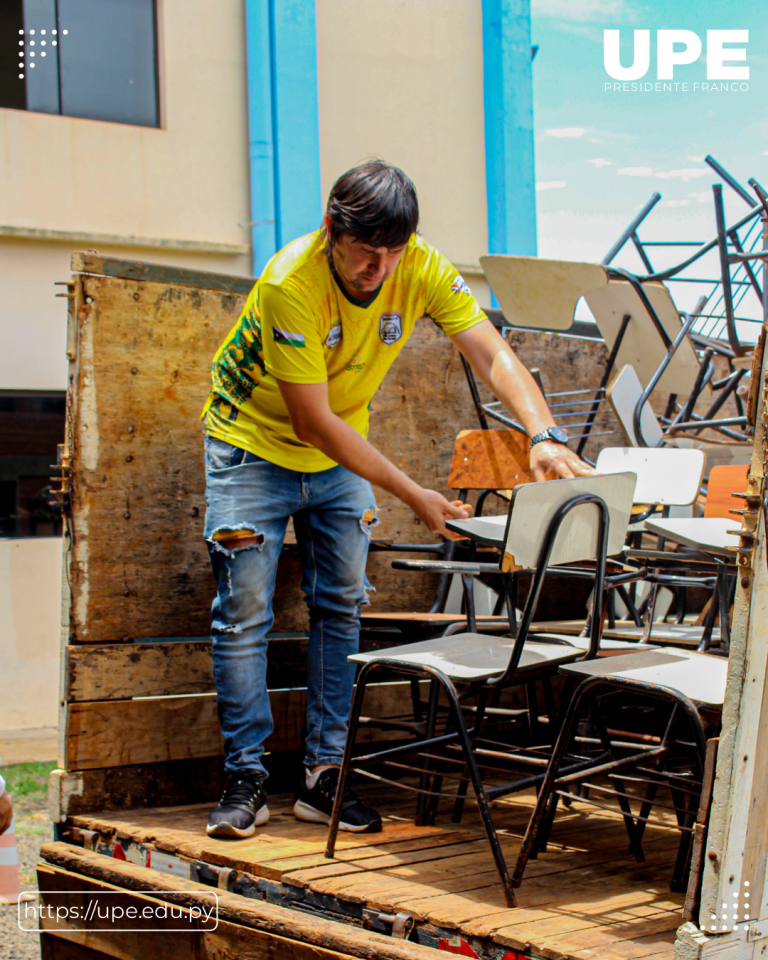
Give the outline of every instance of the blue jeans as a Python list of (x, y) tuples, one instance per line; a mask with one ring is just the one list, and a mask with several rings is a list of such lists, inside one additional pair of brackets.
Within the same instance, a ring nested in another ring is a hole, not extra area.
[[(277, 565), (288, 521), (292, 515), (302, 564), (302, 586), (310, 612), (305, 757), (306, 766), (341, 763), (356, 669), (346, 658), (358, 650), (361, 608), (370, 587), (365, 572), (371, 526), (376, 522), (374, 493), (369, 482), (340, 466), (310, 474), (285, 469), (222, 441), (205, 436), (207, 513), (204, 534), (219, 592), (212, 605), (213, 664), (219, 717), (225, 748), (225, 770), (230, 773), (248, 770), (266, 776), (262, 761), (263, 745), (273, 728), (266, 682), (267, 634), (273, 623), (273, 597)], [(239, 548), (231, 539), (229, 549), (217, 540), (234, 531), (249, 531), (258, 542)]]

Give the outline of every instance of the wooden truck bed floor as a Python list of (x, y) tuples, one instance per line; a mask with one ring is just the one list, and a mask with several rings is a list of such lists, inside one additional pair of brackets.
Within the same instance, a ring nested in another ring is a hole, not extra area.
[[(175, 873), (192, 862), (192, 880), (205, 877), (205, 864), (213, 867), (206, 882), (221, 883), (221, 868), (237, 871), (227, 876), (228, 887), (249, 896), (360, 925), (380, 914), (407, 913), (414, 917), (418, 942), (468, 956), (517, 960), (517, 954), (554, 960), (601, 958), (672, 958), (676, 928), (681, 924), (683, 895), (668, 892), (679, 837), (672, 814), (657, 806), (652, 815), (666, 826), (648, 824), (644, 837), (645, 863), (638, 863), (627, 851), (627, 835), (618, 810), (603, 810), (579, 801), (558, 811), (548, 851), (529, 863), (515, 908), (506, 908), (489, 848), (473, 804), (468, 803), (462, 824), (451, 824), (449, 810), (439, 811), (437, 827), (416, 827), (413, 823), (414, 800), (406, 795), (382, 798), (380, 789), (364, 787), (359, 791), (385, 815), (383, 832), (371, 835), (340, 834), (336, 860), (325, 860), (326, 828), (296, 821), (291, 812), (292, 798), (286, 794), (269, 798), (271, 821), (252, 838), (238, 842), (207, 838), (204, 827), (211, 804), (88, 814), (70, 817), (64, 838), (104, 853)], [(531, 809), (532, 796), (520, 795), (494, 803), (494, 811), (510, 869)]]

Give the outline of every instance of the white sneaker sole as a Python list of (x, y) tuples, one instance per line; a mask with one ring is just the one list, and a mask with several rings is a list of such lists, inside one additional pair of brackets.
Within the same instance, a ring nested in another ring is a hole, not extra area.
[[(293, 812), (296, 818), (302, 821), (307, 822), (329, 824), (332, 817), (319, 810), (310, 806), (299, 799), (294, 805)], [(370, 829), (370, 824), (366, 825), (352, 825), (341, 821), (339, 824), (339, 829), (351, 832), (364, 832)]]
[(257, 811), (254, 822), (248, 827), (242, 830), (225, 821), (214, 825), (207, 825), (206, 832), (208, 836), (219, 837), (227, 837), (246, 838), (252, 836), (255, 832), (256, 827), (266, 824), (269, 820), (270, 814), (266, 804)]

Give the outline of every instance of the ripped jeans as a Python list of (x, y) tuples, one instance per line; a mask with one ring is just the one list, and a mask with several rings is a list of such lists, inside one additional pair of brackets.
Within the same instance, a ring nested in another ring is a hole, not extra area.
[[(219, 592), (212, 605), (213, 663), (218, 712), (225, 748), (225, 770), (229, 773), (248, 770), (266, 776), (262, 761), (264, 743), (273, 728), (266, 682), (267, 634), (273, 623), (272, 601), (278, 561), (289, 517), (293, 516), (303, 573), (302, 586), (309, 609), (309, 636), (305, 758), (306, 766), (341, 763), (356, 668), (346, 658), (358, 650), (361, 607), (370, 588), (365, 572), (371, 526), (377, 521), (375, 498), (369, 482), (340, 466), (310, 474), (285, 469), (222, 441), (205, 436), (205, 458), (207, 480), (205, 538)], [(251, 543), (240, 548), (231, 538), (233, 530), (249, 536)], [(229, 549), (219, 539), (228, 540)]]

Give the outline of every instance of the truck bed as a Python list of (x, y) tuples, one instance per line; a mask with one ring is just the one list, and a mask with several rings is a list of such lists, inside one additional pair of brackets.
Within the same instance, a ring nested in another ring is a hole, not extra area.
[[(269, 798), (271, 821), (252, 838), (238, 842), (207, 838), (204, 827), (211, 804), (79, 815), (70, 818), (63, 838), (102, 854), (233, 891), (240, 895), (390, 934), (398, 914), (405, 914), (412, 941), (469, 956), (488, 958), (544, 957), (553, 960), (600, 958), (672, 958), (675, 931), (682, 922), (683, 895), (668, 892), (679, 835), (672, 815), (657, 807), (653, 815), (665, 825), (648, 824), (644, 839), (645, 863), (639, 863), (628, 853), (626, 832), (618, 810), (604, 810), (579, 802), (558, 811), (547, 852), (529, 863), (515, 908), (506, 908), (489, 847), (475, 810), (469, 803), (462, 824), (452, 824), (445, 809), (433, 828), (413, 825), (413, 801), (407, 795), (384, 798), (374, 787), (360, 789), (367, 800), (378, 804), (385, 819), (383, 832), (371, 835), (340, 834), (335, 860), (324, 858), (326, 828), (296, 821), (291, 812), (292, 799), (288, 794)], [(533, 804), (530, 795), (495, 802), (494, 813), (508, 860), (512, 863)]]

